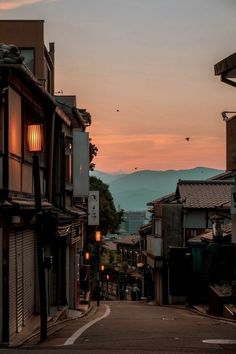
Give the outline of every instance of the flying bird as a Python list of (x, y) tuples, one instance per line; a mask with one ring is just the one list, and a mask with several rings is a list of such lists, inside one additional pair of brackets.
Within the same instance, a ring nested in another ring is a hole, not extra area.
[(190, 140), (190, 137), (186, 137), (185, 140), (188, 141)]
[(119, 109), (117, 107), (116, 112), (119, 112)]

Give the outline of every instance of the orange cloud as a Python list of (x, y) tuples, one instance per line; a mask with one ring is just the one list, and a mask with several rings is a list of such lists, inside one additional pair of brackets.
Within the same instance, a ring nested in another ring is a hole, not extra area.
[(203, 166), (222, 169), (225, 169), (225, 144), (220, 137), (199, 136), (195, 136), (186, 141), (185, 137), (180, 135), (156, 134), (150, 135), (119, 135), (97, 136), (93, 141), (98, 147), (98, 154), (95, 159), (96, 169), (113, 173), (118, 171), (131, 172), (134, 168), (155, 170), (178, 169), (184, 169), (199, 166)]
[(45, 0), (7, 0), (9, 1), (4, 1), (0, 3), (0, 10), (13, 10), (13, 9), (28, 5), (31, 5), (40, 2), (45, 2)]

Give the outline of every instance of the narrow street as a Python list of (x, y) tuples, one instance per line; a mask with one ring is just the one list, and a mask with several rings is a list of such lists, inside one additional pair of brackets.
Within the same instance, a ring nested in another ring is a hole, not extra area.
[(48, 337), (47, 341), (39, 345), (28, 343), (24, 348), (14, 349), (0, 349), (0, 354), (9, 352), (9, 354), (25, 354), (31, 352), (42, 353), (46, 354), (55, 352), (56, 349), (58, 353), (94, 353), (98, 354), (103, 353), (138, 353), (142, 354), (149, 353), (206, 353), (228, 353), (232, 354), (236, 352), (236, 344), (226, 344), (236, 340), (236, 323), (229, 322), (205, 316), (184, 308), (170, 307), (163, 307), (135, 302), (115, 301), (113, 302), (102, 302), (99, 307), (95, 307), (88, 315), (80, 319), (68, 322), (63, 328)]

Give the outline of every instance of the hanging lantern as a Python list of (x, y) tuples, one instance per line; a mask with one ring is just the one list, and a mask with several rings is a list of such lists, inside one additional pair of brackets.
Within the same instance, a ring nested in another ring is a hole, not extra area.
[(85, 252), (85, 259), (88, 260), (90, 259), (90, 253), (89, 252)]
[(96, 231), (95, 236), (95, 240), (96, 242), (100, 242), (102, 237), (101, 235), (101, 231)]
[(41, 124), (40, 124), (35, 124), (31, 125), (28, 125), (27, 138), (28, 136), (28, 148), (29, 152), (42, 152), (43, 148), (42, 126)]

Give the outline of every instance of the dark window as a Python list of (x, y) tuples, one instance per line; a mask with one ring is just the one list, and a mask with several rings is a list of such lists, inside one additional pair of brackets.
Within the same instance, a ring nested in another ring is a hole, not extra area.
[(72, 184), (72, 139), (69, 137), (68, 136), (65, 140), (65, 179), (66, 183), (71, 184)]

